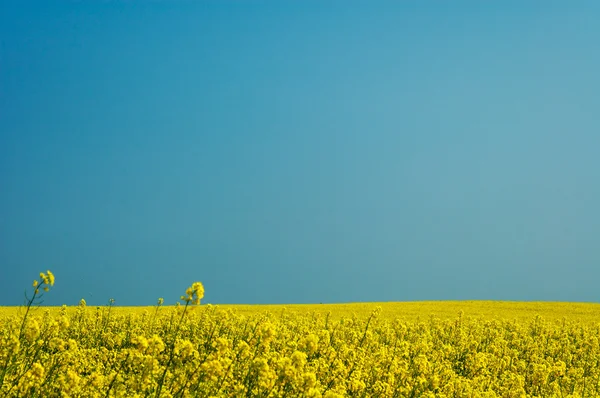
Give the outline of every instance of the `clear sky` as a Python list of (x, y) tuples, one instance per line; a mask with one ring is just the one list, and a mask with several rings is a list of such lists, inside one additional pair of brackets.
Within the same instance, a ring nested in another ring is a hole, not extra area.
[(392, 1), (1, 1), (0, 5), (0, 305), (18, 305), (40, 270), (53, 269), (57, 282), (44, 304), (75, 304), (83, 297), (91, 304), (153, 305), (159, 296), (172, 305), (192, 281), (203, 281), (209, 303), (296, 303), (481, 299), (506, 300), (600, 301), (600, 1)]

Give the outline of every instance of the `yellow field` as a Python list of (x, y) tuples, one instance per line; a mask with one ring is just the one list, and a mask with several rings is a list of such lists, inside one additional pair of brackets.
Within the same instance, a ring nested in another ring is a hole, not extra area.
[[(227, 305), (196, 305), (203, 296), (203, 285), (194, 283), (181, 298), (183, 305), (163, 308), (162, 302), (153, 307), (87, 307), (83, 301), (78, 307), (0, 308), (0, 396), (16, 397), (428, 397), (600, 397), (600, 304), (497, 302), (432, 302), (331, 304), (271, 306)], [(54, 280), (44, 276), (42, 286), (49, 287)]]
[(561, 320), (565, 318), (574, 321), (589, 323), (600, 322), (600, 304), (592, 303), (533, 302), (478, 301), (424, 301), (420, 302), (391, 302), (338, 304), (294, 305), (220, 305), (219, 308), (226, 309), (232, 309), (240, 314), (249, 315), (266, 311), (279, 314), (282, 310), (307, 314), (315, 313), (326, 314), (330, 311), (332, 318), (351, 317), (355, 314), (359, 315), (368, 315), (377, 307), (381, 308), (381, 317), (389, 320), (400, 319), (413, 322), (421, 320), (425, 321), (432, 317), (444, 320), (455, 319), (461, 311), (465, 317), (487, 319), (528, 321), (538, 315), (547, 320)]
[[(531, 302), (485, 301), (422, 301), (420, 302), (384, 302), (333, 304), (296, 304), (274, 305), (237, 305), (226, 304), (213, 306), (221, 310), (231, 310), (241, 315), (248, 316), (253, 316), (265, 313), (278, 314), (282, 312), (326, 316), (329, 312), (331, 319), (349, 318), (354, 315), (363, 316), (370, 314), (375, 308), (380, 307), (380, 318), (390, 320), (399, 319), (412, 322), (425, 321), (433, 317), (441, 320), (456, 319), (461, 311), (464, 317), (486, 320), (516, 320), (522, 322), (527, 322), (537, 315), (548, 321), (561, 320), (565, 319), (571, 321), (589, 324), (600, 322), (600, 303)], [(124, 307), (116, 306), (111, 309), (115, 315), (139, 314), (154, 312), (155, 307)], [(24, 313), (25, 307), (0, 307), (0, 318)], [(31, 309), (32, 313), (40, 314), (49, 311), (51, 315), (60, 313), (62, 307), (40, 307)], [(77, 307), (69, 307), (68, 311), (75, 311)]]

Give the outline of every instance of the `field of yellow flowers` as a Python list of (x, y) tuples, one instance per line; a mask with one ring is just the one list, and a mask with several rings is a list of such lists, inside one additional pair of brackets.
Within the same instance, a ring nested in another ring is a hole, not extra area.
[(165, 307), (161, 298), (154, 307), (130, 308), (115, 307), (113, 301), (102, 307), (88, 307), (83, 299), (77, 307), (35, 307), (36, 300), (54, 285), (54, 275), (46, 271), (34, 284), (30, 299), (23, 308), (0, 308), (0, 397), (471, 397), (600, 397), (600, 304), (476, 302), (445, 302), (269, 306), (223, 306), (199, 305), (205, 288), (198, 281), (188, 288), (177, 306)]

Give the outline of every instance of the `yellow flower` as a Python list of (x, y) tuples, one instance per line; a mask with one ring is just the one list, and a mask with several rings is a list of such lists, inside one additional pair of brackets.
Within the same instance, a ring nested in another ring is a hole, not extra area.
[(158, 335), (154, 334), (148, 341), (149, 346), (152, 353), (158, 353), (162, 352), (165, 348), (164, 342), (163, 341)]
[(204, 288), (201, 282), (194, 282), (192, 285), (192, 289), (196, 295), (196, 296), (198, 299), (202, 299), (204, 296)]
[(47, 275), (50, 287), (51, 286), (53, 286), (55, 281), (55, 278), (53, 274), (50, 270), (47, 270)]
[(33, 282), (33, 286), (35, 289), (38, 285), (39, 284), (37, 280), (34, 280)]
[(37, 320), (33, 319), (27, 326), (27, 327), (24, 334), (26, 338), (29, 342), (33, 342), (40, 334), (40, 326)]
[(145, 337), (140, 335), (141, 336), (134, 336), (131, 340), (132, 343), (136, 346), (139, 351), (143, 352), (147, 349), (149, 345), (148, 341)]
[(204, 288), (201, 282), (194, 282), (191, 286), (186, 289), (186, 294), (180, 297), (181, 300), (196, 305), (200, 304), (200, 300), (204, 297)]
[(35, 378), (39, 380), (43, 379), (44, 373), (45, 373), (44, 368), (40, 363), (37, 362), (33, 364), (31, 368), (31, 373)]

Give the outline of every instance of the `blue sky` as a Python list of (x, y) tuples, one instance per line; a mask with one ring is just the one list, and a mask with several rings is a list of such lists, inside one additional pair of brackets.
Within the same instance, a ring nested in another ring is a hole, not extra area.
[(0, 11), (0, 305), (18, 305), (39, 271), (53, 269), (57, 282), (44, 304), (75, 304), (83, 297), (91, 304), (153, 305), (159, 296), (173, 304), (189, 284), (199, 279), (206, 287), (205, 303), (296, 303), (481, 299), (507, 300), (598, 301), (600, 273), (600, 95), (600, 3), (533, 1), (471, 2), (231, 1), (43, 1), (2, 1)]

